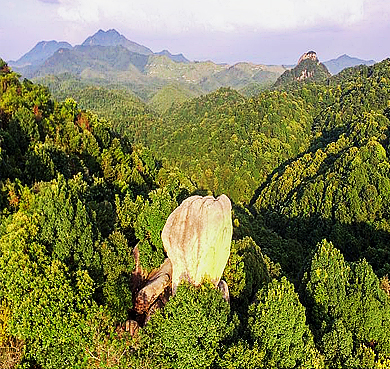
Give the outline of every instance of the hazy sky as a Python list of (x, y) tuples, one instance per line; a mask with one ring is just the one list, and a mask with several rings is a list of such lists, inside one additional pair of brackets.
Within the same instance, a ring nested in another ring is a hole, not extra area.
[(321, 60), (325, 61), (345, 53), (365, 59), (381, 60), (390, 56), (390, 0), (171, 0), (0, 0), (0, 57), (6, 60), (16, 60), (42, 40), (68, 41), (73, 45), (81, 44), (86, 38), (100, 29), (106, 30), (113, 28), (131, 40), (144, 45), (156, 52), (166, 48), (173, 53), (182, 53), (191, 60), (209, 60), (231, 63), (242, 61), (271, 64), (295, 64), (301, 54), (309, 50), (315, 50)]

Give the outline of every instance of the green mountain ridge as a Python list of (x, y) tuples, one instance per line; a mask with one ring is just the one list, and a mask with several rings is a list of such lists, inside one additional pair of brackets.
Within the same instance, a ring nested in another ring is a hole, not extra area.
[[(256, 65), (249, 63), (239, 63), (233, 66), (217, 64), (210, 62), (176, 62), (165, 55), (147, 55), (134, 53), (121, 46), (77, 46), (70, 50), (59, 50), (51, 57), (47, 59), (43, 65), (27, 76), (38, 81), (46, 76), (73, 75), (87, 85), (98, 85), (104, 87), (108, 87), (113, 85), (120, 86), (134, 93), (144, 101), (150, 102), (156, 107), (156, 101), (165, 101), (164, 107), (157, 107), (158, 110), (164, 110), (170, 107), (175, 101), (174, 95), (181, 96), (180, 101), (184, 101), (183, 97), (189, 98), (213, 91), (221, 87), (227, 87), (244, 88), (249, 85), (264, 86), (272, 85), (283, 70), (283, 67), (275, 66)], [(178, 91), (168, 97), (168, 91), (173, 92), (172, 86), (177, 86), (184, 94)], [(159, 93), (153, 100), (153, 97), (158, 91)], [(171, 86), (160, 91), (165, 86)], [(58, 86), (55, 90), (60, 90)]]

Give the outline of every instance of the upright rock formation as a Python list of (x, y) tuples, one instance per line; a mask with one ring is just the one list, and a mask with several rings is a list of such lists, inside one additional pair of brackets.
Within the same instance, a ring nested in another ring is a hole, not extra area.
[(160, 268), (153, 271), (146, 277), (139, 264), (139, 252), (137, 246), (134, 251), (136, 263), (136, 269), (133, 275), (133, 282), (135, 302), (132, 314), (134, 320), (127, 320), (124, 329), (133, 335), (138, 331), (138, 327), (146, 324), (155, 311), (163, 307), (172, 293), (174, 294), (179, 283), (183, 279), (195, 285), (200, 285), (204, 278), (208, 278), (221, 292), (226, 301), (229, 301), (229, 290), (226, 282), (220, 279), (230, 254), (230, 247), (232, 235), (231, 204), (228, 196), (222, 195), (216, 199), (211, 196), (193, 196), (183, 201), (181, 205), (173, 211), (168, 218), (161, 235), (165, 250), (168, 256)]
[(312, 51), (308, 51), (308, 52), (303, 54), (298, 61), (297, 65), (298, 65), (304, 60), (305, 60), (309, 59), (314, 61), (315, 62), (319, 62), (316, 52)]
[(274, 86), (277, 87), (285, 87), (289, 85), (294, 83), (317, 82), (323, 82), (327, 80), (331, 75), (324, 64), (320, 63), (318, 59), (317, 54), (313, 51), (309, 51), (305, 53), (299, 58), (298, 63), (295, 67), (290, 70), (285, 71), (277, 80)]
[(169, 216), (162, 232), (162, 239), (165, 250), (172, 264), (173, 271), (172, 280), (172, 289), (174, 294), (181, 280), (186, 280), (198, 286), (206, 276), (217, 286), (229, 257), (232, 234), (231, 205), (229, 198), (223, 194), (216, 199), (211, 196), (193, 196), (187, 199), (177, 208)]

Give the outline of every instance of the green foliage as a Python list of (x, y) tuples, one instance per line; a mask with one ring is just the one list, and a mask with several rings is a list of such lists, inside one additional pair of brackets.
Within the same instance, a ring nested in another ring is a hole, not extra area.
[(253, 341), (257, 342), (259, 349), (264, 352), (263, 366), (269, 368), (296, 368), (313, 367), (318, 359), (319, 360), (310, 330), (306, 323), (305, 309), (300, 302), (292, 284), (284, 277), (279, 281), (274, 279), (266, 286), (259, 291), (256, 297), (256, 302), (250, 306), (248, 313), (249, 317), (248, 322), (248, 327), (250, 336)]
[[(255, 206), (266, 227), (274, 230), (285, 239), (296, 239), (301, 244), (303, 249), (312, 250), (317, 242), (325, 237), (337, 244), (348, 260), (356, 260), (365, 257), (380, 275), (388, 273), (390, 263), (388, 245), (389, 216), (387, 210), (389, 206), (389, 189), (388, 131), (390, 122), (387, 116), (388, 100), (390, 93), (388, 86), (384, 83), (390, 75), (389, 61), (385, 61), (372, 67), (363, 67), (339, 85), (329, 87), (326, 100), (332, 103), (327, 107), (321, 109), (314, 122), (314, 127), (317, 132), (311, 148), (307, 153), (280, 168), (257, 195)], [(286, 272), (299, 273), (296, 269), (290, 270)], [(285, 254), (293, 251), (285, 250)]]
[(266, 92), (256, 98), (246, 99), (232, 89), (220, 89), (214, 93), (194, 99), (166, 112), (161, 123), (140, 127), (143, 132), (139, 137), (144, 144), (149, 146), (159, 157), (163, 157), (167, 166), (176, 166), (200, 187), (217, 195), (225, 193), (236, 202), (249, 202), (255, 190), (266, 177), (281, 161), (296, 155), (307, 147), (311, 118), (305, 109), (310, 110), (299, 97), (289, 96), (285, 93), (273, 92)]
[(154, 115), (140, 99), (126, 88), (119, 86), (110, 86), (104, 87), (102, 86), (90, 85), (75, 76), (65, 74), (58, 76), (51, 76), (40, 79), (41, 82), (46, 84), (55, 97), (61, 101), (71, 97), (76, 100), (81, 108), (89, 110), (110, 122), (111, 128), (120, 134), (128, 136), (130, 140), (134, 140), (134, 136), (137, 131), (138, 126), (146, 124), (141, 122), (155, 121)]
[(373, 343), (375, 350), (389, 356), (390, 354), (390, 343), (388, 339), (388, 334), (390, 327), (390, 302), (388, 297), (385, 293), (379, 286), (379, 279), (374, 273), (371, 266), (364, 260), (353, 264), (353, 279), (350, 283), (349, 296), (347, 310), (347, 324), (353, 333), (356, 340), (365, 343)]
[(134, 225), (135, 229), (135, 234), (139, 241), (138, 246), (140, 253), (140, 259), (141, 265), (148, 273), (154, 268), (159, 267), (165, 259), (164, 250), (161, 238), (161, 232), (169, 215), (178, 205), (167, 190), (163, 188), (152, 191), (149, 195), (150, 201), (145, 202), (144, 207), (138, 215)]
[(74, 179), (68, 182), (61, 178), (57, 181), (52, 181), (49, 187), (41, 187), (41, 191), (36, 210), (40, 217), (40, 224), (39, 241), (46, 245), (51, 252), (54, 258), (58, 259), (76, 268), (86, 268), (92, 271), (98, 269), (99, 258), (96, 253), (94, 243), (98, 241), (99, 235), (92, 228), (90, 216), (86, 207), (82, 202), (80, 198), (84, 195), (81, 191), (85, 190), (86, 183), (82, 181), (80, 177)]
[(257, 342), (255, 342), (252, 349), (246, 341), (240, 341), (236, 344), (227, 349), (222, 359), (218, 363), (220, 368), (225, 369), (242, 369), (263, 368), (265, 353), (263, 350), (259, 349)]
[(106, 304), (111, 316), (117, 321), (122, 321), (126, 319), (128, 310), (132, 305), (132, 291), (130, 282), (132, 273), (135, 266), (134, 259), (126, 238), (120, 231), (114, 231), (108, 238), (108, 239), (101, 244), (100, 249), (101, 261), (104, 279), (102, 291), (104, 298), (104, 303)]
[[(52, 100), (46, 88), (27, 81), (19, 82), (18, 76), (9, 71), (0, 77), (1, 92), (0, 97), (0, 207), (0, 303), (7, 308), (6, 336), (1, 332), (8, 364), (13, 358), (26, 367), (58, 368), (84, 367), (92, 362), (91, 353), (116, 352), (120, 339), (103, 340), (98, 330), (112, 332), (116, 324), (125, 321), (132, 306), (131, 276), (135, 266), (131, 250), (136, 244), (134, 223), (122, 232), (120, 217), (124, 210), (115, 207), (115, 198), (122, 198), (126, 192), (146, 196), (154, 186), (159, 167), (148, 149), (139, 146), (131, 147), (126, 139), (116, 138), (108, 124), (91, 113), (80, 110), (73, 99), (58, 103)], [(155, 204), (165, 201), (159, 199), (160, 193), (156, 190), (153, 199)], [(19, 350), (11, 355), (14, 346)]]
[[(0, 358), (27, 368), (153, 368), (219, 367), (224, 368), (384, 368), (389, 366), (390, 307), (385, 276), (390, 270), (389, 203), (390, 61), (352, 69), (330, 79), (328, 85), (311, 83), (289, 85), (289, 91), (261, 91), (257, 97), (247, 98), (228, 88), (172, 106), (160, 116), (117, 85), (106, 88), (86, 86), (82, 77), (63, 76), (47, 78), (64, 102), (55, 102), (45, 87), (21, 80), (0, 60), (0, 341), (5, 347)], [(233, 200), (234, 239), (224, 277), (230, 289), (230, 307), (218, 291), (207, 283), (198, 287), (182, 285), (175, 296), (132, 338), (119, 327), (133, 317), (133, 248), (138, 245), (141, 266), (145, 274), (160, 266), (165, 257), (160, 234), (168, 215), (190, 194), (225, 193)], [(204, 90), (235, 75), (239, 85), (253, 66), (238, 65), (228, 71), (202, 81)], [(127, 60), (123, 52), (104, 56), (114, 69), (124, 67)], [(141, 58), (136, 61), (146, 74), (163, 66), (142, 64)], [(108, 121), (80, 108), (81, 105), (106, 116)], [(164, 84), (157, 80), (153, 91), (144, 92), (149, 96)], [(73, 91), (79, 102), (66, 97)], [(89, 72), (96, 79), (96, 64)], [(200, 69), (213, 66), (201, 64)]]
[(227, 283), (229, 287), (229, 292), (232, 304), (237, 309), (246, 312), (249, 305), (253, 300), (258, 290), (263, 286), (268, 283), (271, 278), (277, 276), (277, 270), (267, 256), (262, 253), (260, 248), (249, 236), (243, 239), (232, 243), (230, 257), (226, 266), (222, 277)]
[(389, 327), (389, 300), (384, 291), (379, 288), (379, 280), (365, 260), (348, 265), (344, 260), (343, 255), (330, 243), (324, 240), (317, 246), (317, 250), (311, 262), (310, 271), (305, 274), (303, 281), (308, 302), (310, 320), (314, 323), (316, 339), (327, 361), (331, 367), (341, 367), (345, 366), (360, 368), (366, 360), (371, 360), (373, 365), (372, 354), (361, 345), (369, 345), (377, 352), (388, 355), (389, 351), (388, 335)]
[(12, 313), (8, 324), (9, 334), (27, 342), (25, 359), (34, 361), (48, 368), (67, 368), (81, 362), (85, 343), (89, 338), (87, 319), (89, 314), (93, 313), (96, 307), (92, 299), (94, 288), (92, 280), (86, 271), (69, 272), (68, 268), (61, 262), (47, 257), (43, 246), (34, 240), (38, 231), (38, 220), (36, 216), (29, 216), (20, 210), (14, 216), (7, 228), (7, 233), (0, 238), (0, 280), (0, 299), (5, 299)]
[(288, 87), (295, 84), (313, 82), (322, 83), (326, 81), (331, 75), (325, 65), (316, 60), (306, 59), (301, 61), (298, 65), (291, 69), (284, 72), (276, 81), (274, 86), (279, 88), (284, 87)]
[(327, 329), (323, 324), (333, 324), (330, 322), (341, 317), (346, 303), (347, 291), (347, 285), (351, 272), (339, 250), (334, 247), (332, 243), (323, 240), (317, 247), (317, 251), (312, 259), (309, 272), (305, 274), (303, 282), (306, 286), (306, 293), (312, 300), (314, 322), (319, 330)]
[(211, 285), (207, 283), (198, 287), (187, 284), (181, 284), (178, 288), (176, 293), (165, 306), (163, 311), (158, 311), (152, 318), (142, 333), (138, 349), (139, 367), (146, 368), (211, 368), (216, 359), (222, 342), (229, 332), (229, 305), (223, 298), (220, 292)]

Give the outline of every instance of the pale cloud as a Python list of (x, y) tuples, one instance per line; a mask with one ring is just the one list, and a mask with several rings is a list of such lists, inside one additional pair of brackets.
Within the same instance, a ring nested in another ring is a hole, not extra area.
[[(58, 10), (58, 15), (67, 21), (79, 23), (80, 22), (88, 22), (88, 23), (100, 21), (100, 17), (99, 13), (100, 9), (98, 0), (94, 1), (86, 0), (75, 0), (77, 1), (70, 0), (62, 1), (60, 0), (60, 6)], [(111, 0), (111, 4), (112, 2), (115, 0)]]
[(200, 30), (229, 32), (244, 28), (256, 30), (264, 30), (279, 31), (293, 29), (303, 29), (315, 26), (348, 26), (364, 19), (364, 6), (369, 0), (268, 0), (264, 1), (260, 0), (200, 0), (194, 1), (172, 0), (159, 1), (153, 0), (134, 1), (124, 0), (59, 0), (60, 4), (58, 13), (64, 20), (78, 22), (82, 21), (91, 23), (111, 20), (116, 23), (120, 22), (129, 24), (134, 28), (142, 28), (146, 31), (162, 30), (167, 33), (175, 34), (185, 31), (195, 31)]
[(57, 4), (59, 3), (59, 0), (37, 0), (44, 3)]
[(189, 58), (200, 60), (206, 58), (222, 62), (228, 61), (249, 60), (268, 63), (295, 62), (301, 52), (311, 49), (325, 53), (324, 57), (335, 57), (342, 53), (380, 60), (388, 55), (390, 48), (390, 0), (198, 0), (194, 1), (172, 0), (1, 0), (0, 23), (0, 56), (4, 59), (16, 59), (42, 40), (65, 40), (76, 46), (99, 29), (115, 28), (129, 39), (145, 45), (156, 51), (166, 48), (175, 53), (183, 52)]

